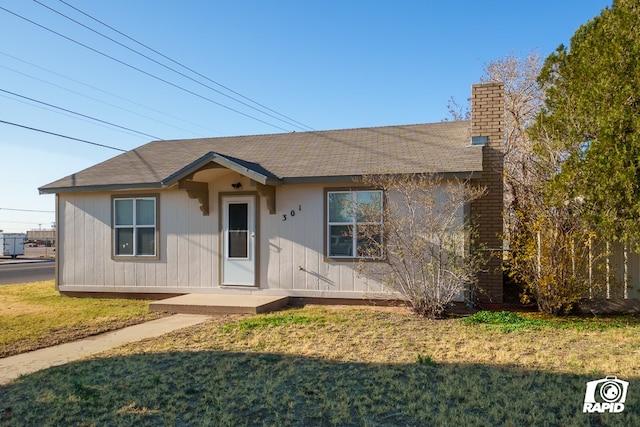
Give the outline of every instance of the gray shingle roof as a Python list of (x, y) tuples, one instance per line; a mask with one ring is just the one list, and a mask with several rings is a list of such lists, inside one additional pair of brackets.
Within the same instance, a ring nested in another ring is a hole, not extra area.
[(356, 176), (365, 174), (445, 173), (468, 173), (482, 171), (482, 147), (470, 145), (470, 121), (434, 123), (340, 130), (163, 141), (154, 141), (84, 170), (41, 187), (40, 192), (48, 193), (102, 189), (137, 188), (163, 188), (191, 166), (210, 161), (212, 156), (256, 173), (268, 179), (276, 179), (284, 183), (304, 180), (311, 181), (333, 177)]

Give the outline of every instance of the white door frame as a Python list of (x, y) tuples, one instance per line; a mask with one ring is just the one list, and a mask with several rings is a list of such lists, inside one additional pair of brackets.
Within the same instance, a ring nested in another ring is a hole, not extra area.
[[(253, 194), (238, 194), (234, 195), (221, 195), (221, 225), (221, 285), (226, 286), (256, 286), (256, 279), (257, 259), (256, 255), (257, 237), (256, 221), (257, 217), (257, 197)], [(230, 209), (235, 210), (235, 214), (240, 216), (230, 219)], [(230, 231), (230, 226), (235, 229)]]

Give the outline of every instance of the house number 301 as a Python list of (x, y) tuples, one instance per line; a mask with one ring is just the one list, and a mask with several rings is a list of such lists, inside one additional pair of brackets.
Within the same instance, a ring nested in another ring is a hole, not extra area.
[[(289, 213), (289, 216), (294, 217), (296, 215), (296, 211), (292, 209)], [(286, 221), (287, 219), (287, 214), (283, 214), (282, 217), (283, 215), (282, 221)], [(299, 211), (302, 211), (301, 206), (300, 204), (299, 207)]]
[[(292, 217), (294, 217), (296, 213), (295, 210), (291, 210), (289, 214)], [(286, 221), (287, 219), (287, 215), (285, 214), (283, 214), (283, 217), (282, 221)]]

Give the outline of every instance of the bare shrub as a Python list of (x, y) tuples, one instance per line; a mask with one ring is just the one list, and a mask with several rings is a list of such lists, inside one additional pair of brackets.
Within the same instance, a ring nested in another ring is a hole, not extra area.
[[(400, 176), (376, 175), (366, 176), (361, 180), (365, 185), (383, 190), (384, 198), (382, 212), (382, 231), (377, 227), (362, 227), (357, 231), (359, 240), (363, 242), (361, 250), (364, 255), (359, 263), (359, 271), (366, 276), (377, 279), (388, 288), (400, 294), (417, 314), (431, 318), (441, 317), (446, 309), (456, 297), (463, 295), (466, 288), (475, 284), (477, 274), (481, 266), (480, 251), (471, 252), (474, 231), (465, 210), (469, 203), (484, 194), (485, 190), (459, 180), (444, 180), (441, 176), (433, 174), (416, 174)], [(368, 203), (354, 206), (360, 218), (371, 218), (371, 223), (375, 223), (380, 215), (379, 203)]]

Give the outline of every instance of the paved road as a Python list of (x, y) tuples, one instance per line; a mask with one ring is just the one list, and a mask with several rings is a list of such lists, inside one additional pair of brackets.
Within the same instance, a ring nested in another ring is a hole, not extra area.
[(41, 281), (50, 280), (54, 280), (55, 263), (51, 261), (47, 261), (45, 262), (12, 264), (0, 263), (0, 285)]

